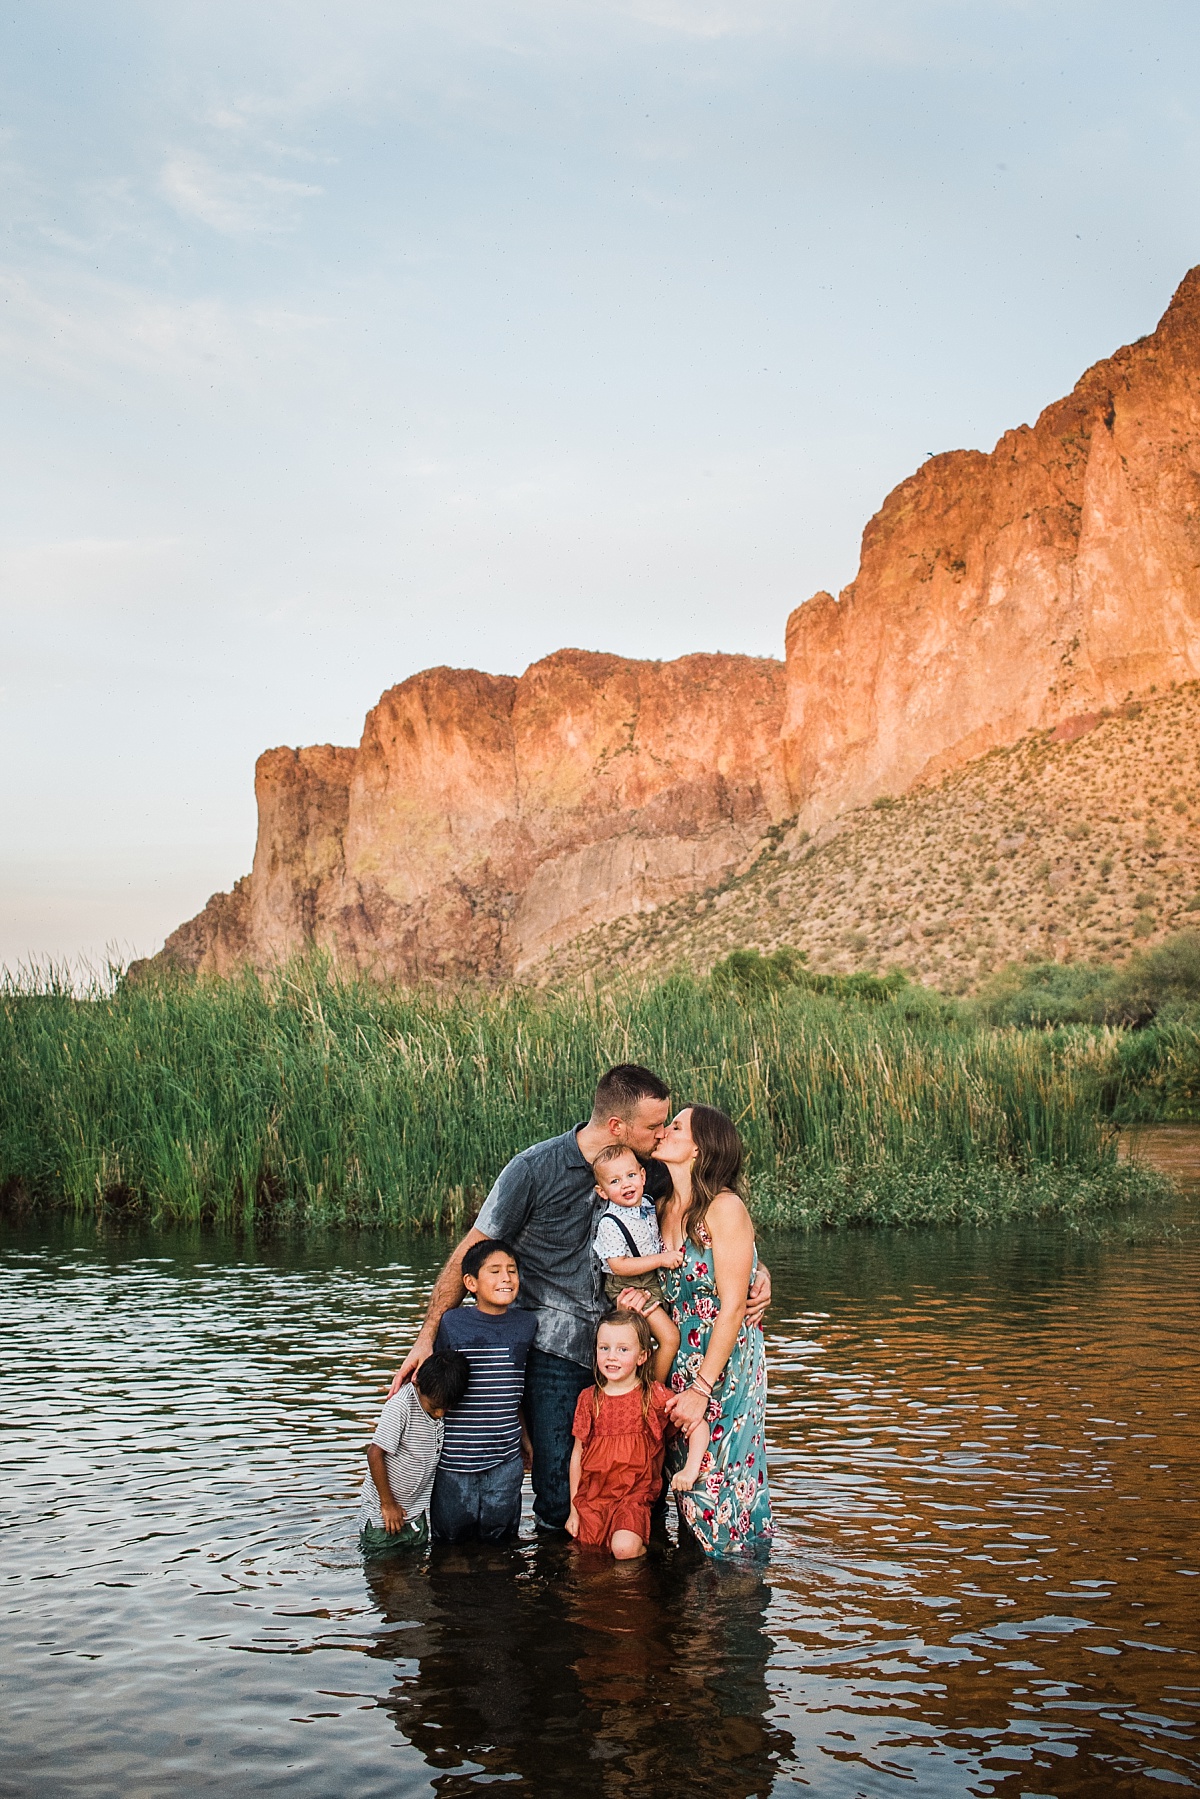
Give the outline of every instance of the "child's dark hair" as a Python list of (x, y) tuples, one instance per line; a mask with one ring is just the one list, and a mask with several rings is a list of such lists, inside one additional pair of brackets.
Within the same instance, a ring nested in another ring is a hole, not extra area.
[[(597, 1329), (597, 1344), (600, 1330), (607, 1326), (628, 1326), (634, 1329), (640, 1349), (646, 1353), (637, 1370), (637, 1374), (641, 1389), (641, 1402), (643, 1418), (648, 1417), (653, 1384), (652, 1363), (653, 1341), (648, 1322), (642, 1313), (631, 1308), (615, 1307), (601, 1319)], [(594, 1384), (593, 1397), (593, 1414), (598, 1418), (604, 1389), (603, 1378), (600, 1373), (597, 1355), (594, 1350), (593, 1365)]]
[(415, 1376), (415, 1383), (420, 1393), (438, 1408), (446, 1410), (460, 1403), (466, 1392), (470, 1371), (469, 1359), (460, 1351), (449, 1350), (431, 1354), (419, 1367)]
[(462, 1275), (477, 1278), (484, 1262), (494, 1253), (501, 1252), (510, 1256), (517, 1265), (519, 1274), (519, 1264), (515, 1252), (509, 1243), (500, 1239), (486, 1239), (469, 1247), (462, 1258), (461, 1269)]

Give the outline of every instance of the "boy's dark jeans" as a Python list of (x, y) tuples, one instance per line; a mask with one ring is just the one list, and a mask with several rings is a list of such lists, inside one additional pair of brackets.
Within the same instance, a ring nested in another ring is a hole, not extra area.
[(569, 1472), (573, 1447), (572, 1426), (579, 1393), (593, 1383), (593, 1370), (576, 1362), (530, 1347), (526, 1366), (523, 1407), (533, 1453), (531, 1474), (535, 1515), (542, 1524), (562, 1529), (570, 1511)]
[(523, 1464), (519, 1453), (504, 1462), (478, 1473), (461, 1473), (438, 1467), (428, 1512), (434, 1541), (459, 1542), (473, 1540), (499, 1542), (518, 1535), (520, 1523)]

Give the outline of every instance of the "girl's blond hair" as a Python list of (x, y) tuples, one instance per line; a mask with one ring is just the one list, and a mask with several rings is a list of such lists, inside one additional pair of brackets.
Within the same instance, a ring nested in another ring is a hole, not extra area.
[[(642, 1418), (648, 1417), (653, 1385), (652, 1363), (653, 1341), (647, 1320), (641, 1313), (630, 1308), (616, 1307), (606, 1314), (597, 1327), (597, 1344), (600, 1329), (614, 1325), (631, 1327), (637, 1337), (640, 1349), (645, 1352), (645, 1358), (636, 1369), (641, 1389)], [(594, 1347), (593, 1364), (594, 1385), (593, 1392), (593, 1416), (598, 1417), (604, 1390), (596, 1352)]]

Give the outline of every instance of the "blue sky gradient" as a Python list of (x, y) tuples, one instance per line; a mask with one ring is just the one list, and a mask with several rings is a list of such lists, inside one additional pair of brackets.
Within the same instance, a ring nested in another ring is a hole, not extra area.
[(718, 648), (779, 655), (788, 609), (853, 577), (862, 525), (927, 451), (983, 446), (1067, 390), (1091, 361), (1152, 328), (1200, 247), (1200, 17), (1192, 4), (959, 2), (479, 4), (63, 4), (41, 0), (0, 18), (0, 614), (3, 620), (0, 960), (142, 952), (250, 865), (255, 754), (275, 742), (357, 742), (363, 715), (384, 687), (437, 662), (514, 672), (563, 644), (658, 657)]

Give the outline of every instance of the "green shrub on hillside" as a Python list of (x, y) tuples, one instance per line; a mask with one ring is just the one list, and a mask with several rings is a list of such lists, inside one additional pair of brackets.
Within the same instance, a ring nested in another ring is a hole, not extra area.
[(710, 981), (716, 990), (734, 990), (750, 995), (761, 996), (791, 987), (841, 1000), (876, 1002), (891, 1000), (909, 986), (908, 978), (898, 969), (882, 977), (866, 972), (845, 975), (816, 973), (808, 968), (806, 952), (786, 947), (781, 947), (765, 955), (757, 949), (736, 950), (714, 966), (710, 974)]
[(1104, 964), (1069, 963), (1040, 963), (1032, 965), (1012, 964), (997, 971), (980, 992), (976, 1005), (987, 1022), (1001, 1026), (1038, 1027), (1105, 1022), (1114, 1003), (1116, 974), (1112, 968)]
[(982, 990), (976, 1003), (983, 1017), (993, 1024), (1041, 1027), (1085, 1023), (1140, 1027), (1160, 1016), (1182, 1017), (1194, 1011), (1200, 1023), (1200, 932), (1182, 931), (1118, 967), (1106, 964), (1068, 963), (1011, 964), (997, 972)]

